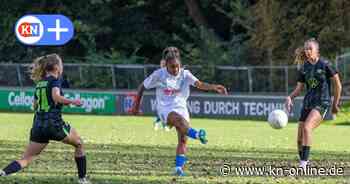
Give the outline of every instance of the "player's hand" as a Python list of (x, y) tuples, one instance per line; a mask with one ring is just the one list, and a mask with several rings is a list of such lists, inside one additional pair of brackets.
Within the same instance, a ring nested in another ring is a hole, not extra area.
[(80, 99), (79, 99), (72, 100), (72, 103), (70, 103), (76, 106), (81, 106), (82, 104), (81, 100)]
[(227, 90), (224, 86), (220, 85), (215, 85), (214, 88), (215, 91), (221, 94), (227, 95), (228, 94)]
[(287, 98), (286, 96), (285, 105), (286, 110), (290, 113), (291, 109), (293, 105), (293, 104), (292, 100), (290, 96), (288, 96)]
[(339, 103), (333, 103), (332, 108), (332, 112), (333, 114), (337, 114), (340, 110), (340, 108)]
[(136, 115), (140, 114), (139, 109), (140, 104), (136, 102), (135, 101), (130, 112), (131, 114)]

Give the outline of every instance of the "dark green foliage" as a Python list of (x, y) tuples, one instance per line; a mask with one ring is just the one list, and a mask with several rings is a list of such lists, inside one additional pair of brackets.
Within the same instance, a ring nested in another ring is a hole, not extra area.
[[(101, 0), (72, 1), (64, 0), (37, 0), (30, 3), (24, 0), (15, 0), (1, 2), (0, 21), (0, 62), (31, 62), (33, 58), (48, 53), (55, 52), (63, 56), (65, 62), (88, 63), (139, 64), (154, 64), (158, 65), (161, 58), (161, 51), (168, 46), (177, 46), (181, 51), (184, 65), (202, 65), (203, 69), (197, 73), (201, 79), (211, 81), (219, 81), (220, 76), (215, 72), (215, 66), (220, 65), (240, 66), (245, 65), (283, 65), (292, 63), (294, 50), (303, 44), (306, 39), (314, 37), (321, 42), (321, 55), (332, 60), (338, 55), (346, 52), (350, 42), (350, 2), (345, 0), (331, 0), (327, 1), (291, 0), (287, 1), (277, 0), (208, 0), (202, 1), (190, 0), (197, 3), (199, 7), (199, 12), (203, 17), (205, 25), (199, 25), (189, 12), (189, 0), (180, 1), (142, 0), (129, 0), (123, 1)], [(69, 43), (61, 47), (31, 47), (22, 45), (15, 37), (13, 28), (18, 18), (26, 14), (35, 14), (38, 13), (58, 13), (69, 17), (73, 22), (75, 29), (75, 36)], [(79, 81), (79, 86), (92, 86)]]

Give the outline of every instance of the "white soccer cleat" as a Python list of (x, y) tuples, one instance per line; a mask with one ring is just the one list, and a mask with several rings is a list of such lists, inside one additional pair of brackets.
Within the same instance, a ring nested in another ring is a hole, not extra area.
[(2, 170), (0, 170), (0, 178), (2, 176), (6, 176), (6, 173)]
[(299, 167), (303, 169), (305, 171), (307, 169), (308, 161), (300, 161)]
[(91, 184), (91, 182), (86, 178), (79, 178), (78, 183), (81, 184)]

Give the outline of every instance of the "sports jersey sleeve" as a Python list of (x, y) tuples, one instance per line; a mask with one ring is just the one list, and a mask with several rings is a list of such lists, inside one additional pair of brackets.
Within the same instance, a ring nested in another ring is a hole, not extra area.
[(198, 81), (198, 80), (189, 70), (185, 70), (185, 78), (189, 85), (190, 85), (194, 86), (196, 81)]
[(305, 74), (303, 70), (301, 69), (299, 70), (298, 71), (297, 82), (305, 83)]
[(51, 82), (51, 88), (56, 87), (61, 88), (61, 80), (59, 79), (53, 79)]
[(146, 89), (149, 89), (157, 87), (159, 82), (160, 76), (160, 72), (157, 70), (155, 71), (149, 76), (144, 80), (143, 84)]
[(326, 72), (326, 77), (329, 78), (333, 77), (334, 75), (338, 73), (338, 72), (335, 68), (328, 64), (327, 63), (325, 68)]

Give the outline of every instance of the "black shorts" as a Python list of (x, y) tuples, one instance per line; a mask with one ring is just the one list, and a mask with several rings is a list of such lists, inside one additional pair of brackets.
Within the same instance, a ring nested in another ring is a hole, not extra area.
[(303, 107), (301, 111), (299, 121), (303, 122), (306, 121), (307, 118), (310, 112), (314, 109), (319, 111), (322, 117), (323, 118), (324, 118), (329, 108), (329, 106), (314, 106), (316, 107), (306, 108)]
[(50, 140), (61, 141), (66, 137), (69, 135), (71, 128), (69, 124), (63, 121), (63, 120), (60, 115), (39, 115), (35, 114), (34, 119), (33, 126), (30, 133), (30, 141), (32, 141), (38, 143), (49, 143)]

